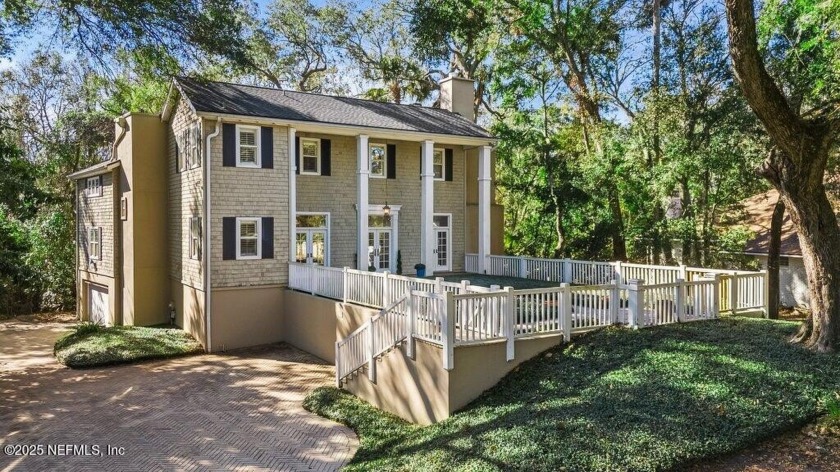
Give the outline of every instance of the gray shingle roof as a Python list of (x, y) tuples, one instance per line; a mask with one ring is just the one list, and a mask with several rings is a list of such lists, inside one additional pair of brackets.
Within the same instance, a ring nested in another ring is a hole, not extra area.
[(184, 77), (175, 79), (197, 112), (230, 114), (288, 120), (315, 122), (414, 132), (485, 138), (492, 138), (491, 134), (481, 127), (457, 114), (440, 109), (410, 105), (401, 105), (354, 98), (332, 96), (220, 82), (207, 82)]

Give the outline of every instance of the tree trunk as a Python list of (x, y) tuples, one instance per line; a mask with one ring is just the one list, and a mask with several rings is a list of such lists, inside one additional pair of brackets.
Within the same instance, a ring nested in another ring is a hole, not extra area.
[[(653, 66), (652, 75), (653, 111), (653, 158), (649, 165), (652, 169), (661, 161), (661, 153), (659, 123), (659, 100), (661, 49), (660, 33), (661, 13), (661, 0), (652, 0), (652, 62)], [(664, 221), (664, 213), (659, 202), (655, 202), (653, 218), (654, 224), (652, 235), (652, 263), (659, 266), (661, 253), (663, 248), (661, 227), (660, 222)]]
[(823, 182), (829, 154), (840, 128), (840, 120), (818, 116), (807, 119), (791, 108), (781, 90), (767, 72), (757, 46), (753, 0), (725, 0), (727, 13), (730, 50), (734, 69), (745, 98), (763, 124), (777, 151), (771, 154), (761, 172), (778, 190), (798, 234), (809, 285), (811, 314), (793, 340), (821, 352), (833, 351), (837, 342), (840, 320), (840, 228), (827, 196)]
[(768, 275), (768, 298), (767, 317), (770, 319), (779, 319), (780, 294), (780, 287), (779, 262), (781, 246), (781, 233), (785, 209), (783, 201), (779, 198), (775, 205), (772, 216), (771, 223), (767, 265)]

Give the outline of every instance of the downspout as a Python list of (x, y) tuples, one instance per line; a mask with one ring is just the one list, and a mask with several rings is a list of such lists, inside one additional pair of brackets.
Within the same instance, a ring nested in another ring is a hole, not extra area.
[(127, 129), (127, 125), (125, 115), (119, 117), (115, 120), (118, 125), (121, 129), (120, 134), (116, 138), (112, 146), (111, 155), (110, 161), (117, 161), (117, 149), (119, 145), (125, 136)]
[(204, 189), (205, 215), (203, 233), (203, 247), (201, 255), (204, 261), (205, 270), (204, 275), (205, 303), (205, 310), (206, 348), (207, 352), (212, 352), (212, 328), (211, 305), (211, 276), (210, 272), (211, 268), (210, 233), (211, 202), (210, 197), (211, 175), (211, 140), (219, 135), (221, 131), (221, 117), (218, 117), (216, 122), (215, 131), (207, 136), (205, 149), (204, 176), (205, 180)]
[[(117, 166), (112, 172), (112, 198), (113, 209), (112, 213), (114, 240), (112, 241), (114, 254), (113, 269), (115, 290), (114, 299), (114, 325), (124, 325), (124, 317), (123, 301), (124, 289), (124, 247), (123, 234), (121, 210), (122, 188), (121, 176), (123, 171), (122, 166)], [(113, 144), (111, 162), (118, 162), (118, 147), (128, 131), (128, 126), (124, 115), (115, 120), (120, 129), (120, 133)]]
[(80, 252), (79, 242), (79, 180), (74, 180), (74, 208), (75, 230), (75, 266), (76, 270), (75, 274), (76, 280), (75, 282), (77, 291), (76, 296), (76, 310), (77, 320), (81, 321), (82, 306), (84, 301), (83, 296), (82, 284), (80, 282), (80, 275), (79, 271), (80, 267), (79, 262), (79, 250)]

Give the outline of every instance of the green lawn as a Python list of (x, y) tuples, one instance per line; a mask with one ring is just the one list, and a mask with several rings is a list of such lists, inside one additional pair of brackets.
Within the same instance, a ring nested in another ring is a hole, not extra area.
[(70, 367), (81, 368), (132, 362), (142, 360), (180, 356), (204, 351), (202, 346), (189, 335), (179, 328), (121, 326), (106, 327), (86, 323), (81, 325), (73, 332), (56, 341), (54, 353), (58, 361)]
[(333, 388), (319, 388), (308, 397), (304, 405), (312, 411), (350, 426), (361, 436), (361, 447), (347, 470), (659, 470), (675, 468), (697, 460), (739, 450), (752, 443), (806, 423), (836, 404), (840, 389), (840, 355), (818, 355), (787, 343), (785, 337), (794, 332), (798, 324), (741, 318), (667, 326), (636, 331), (612, 328), (592, 333), (526, 363), (463, 410), (444, 422), (426, 427), (415, 426), (380, 411), (346, 393)]

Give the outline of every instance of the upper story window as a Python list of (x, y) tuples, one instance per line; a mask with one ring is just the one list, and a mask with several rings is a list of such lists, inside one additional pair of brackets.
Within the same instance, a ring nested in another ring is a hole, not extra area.
[(237, 259), (261, 259), (261, 253), (260, 236), (261, 230), (261, 218), (237, 218)]
[(236, 131), (237, 167), (261, 167), (260, 156), (260, 138), (259, 140), (260, 127), (237, 125)]
[(321, 140), (314, 138), (300, 138), (300, 149), (301, 155), (300, 159), (302, 164), (301, 174), (320, 175), (321, 173)]
[(433, 162), (434, 180), (445, 180), (446, 177), (445, 172), (445, 153), (443, 149), (434, 149), (433, 156)]
[(200, 124), (195, 123), (184, 130), (185, 156), (185, 164), (187, 169), (192, 169), (198, 167), (200, 164), (200, 159), (199, 155), (201, 138), (201, 129)]
[(84, 192), (87, 197), (102, 196), (102, 183), (101, 176), (96, 176), (87, 178), (85, 182), (85, 188)]
[(382, 144), (370, 144), (369, 147), (370, 171), (370, 177), (381, 178), (385, 178), (387, 174), (387, 170), (386, 145)]
[(190, 220), (190, 258), (196, 260), (200, 260), (201, 256), (201, 217), (192, 217)]
[(101, 249), (101, 238), (102, 234), (101, 227), (88, 227), (88, 256), (91, 261), (96, 260), (101, 260), (102, 256)]

